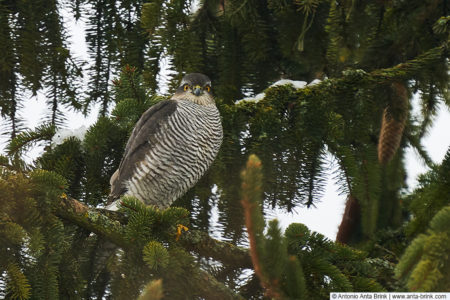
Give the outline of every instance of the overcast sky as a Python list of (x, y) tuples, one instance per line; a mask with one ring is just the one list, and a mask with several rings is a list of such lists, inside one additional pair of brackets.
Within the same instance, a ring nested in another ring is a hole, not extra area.
[[(332, 239), (336, 236), (338, 226), (341, 220), (345, 204), (345, 195), (339, 196), (336, 191), (337, 187), (332, 180), (328, 180), (325, 194), (321, 202), (317, 204), (315, 208), (297, 208), (295, 213), (286, 213), (280, 210), (270, 211), (268, 218), (278, 218), (283, 228), (293, 222), (303, 223), (313, 230), (319, 232)], [(446, 107), (441, 107), (432, 129), (423, 141), (423, 144), (435, 163), (440, 163), (450, 145), (450, 113)], [(31, 98), (24, 103), (22, 109), (18, 112), (26, 121), (25, 125), (30, 128), (33, 128), (41, 122), (48, 109), (45, 104), (45, 99), (43, 95), (39, 93), (38, 97)], [(71, 49), (78, 58), (88, 61), (88, 57), (84, 34), (84, 22), (75, 23), (70, 14), (65, 14), (66, 25), (71, 35), (70, 41), (71, 45)], [(413, 150), (408, 149), (406, 157), (407, 162), (408, 180), (408, 184), (411, 188), (415, 186), (417, 175), (427, 170)], [(98, 106), (92, 109), (92, 112), (86, 119), (79, 113), (71, 111), (67, 112), (67, 129), (76, 130), (83, 126), (88, 127), (94, 123), (97, 118)], [(38, 155), (42, 151), (41, 147), (29, 152), (28, 159), (31, 160)], [(0, 137), (0, 151), (3, 153), (5, 139)], [(329, 171), (330, 178), (332, 178), (333, 169)]]

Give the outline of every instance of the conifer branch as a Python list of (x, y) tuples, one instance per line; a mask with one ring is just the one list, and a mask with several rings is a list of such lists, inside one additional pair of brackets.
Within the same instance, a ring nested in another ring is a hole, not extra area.
[(262, 191), (261, 187), (262, 183), (261, 162), (256, 155), (251, 155), (247, 162), (246, 169), (241, 173), (242, 183), (242, 198), (241, 202), (244, 209), (245, 221), (249, 238), (251, 257), (255, 273), (260, 280), (262, 286), (265, 290), (265, 296), (276, 299), (282, 299), (276, 280), (270, 280), (266, 274), (262, 262), (262, 246), (264, 243), (263, 234), (264, 224), (264, 220), (260, 211), (261, 195)]
[(436, 62), (441, 59), (444, 55), (447, 56), (446, 49), (447, 51), (447, 43), (431, 49), (413, 59), (390, 68), (381, 69), (373, 71), (369, 74), (368, 80), (387, 83), (392, 81), (394, 79), (407, 79), (411, 76), (427, 68), (431, 64)]
[[(61, 204), (56, 211), (56, 215), (77, 225), (90, 231), (103, 236), (119, 246), (126, 249), (130, 248), (130, 242), (123, 237), (123, 225), (127, 220), (124, 215), (118, 212), (93, 208), (86, 205), (72, 198), (66, 197), (61, 199)], [(213, 258), (221, 261), (226, 264), (239, 267), (248, 268), (252, 266), (248, 250), (236, 246), (226, 242), (219, 241), (210, 237), (208, 234), (197, 230), (190, 230), (180, 238), (180, 244), (189, 251), (193, 251), (201, 255)]]
[(203, 296), (206, 299), (213, 299), (234, 300), (232, 299), (240, 300), (244, 300), (244, 298), (234, 292), (226, 286), (220, 282), (215, 279), (212, 275), (207, 272), (197, 268), (197, 272), (192, 273), (191, 283), (195, 285), (193, 288), (197, 290), (199, 294)]
[[(117, 245), (125, 249), (131, 249), (134, 245), (124, 238), (124, 230), (123, 223), (128, 222), (122, 214), (118, 212), (92, 208), (70, 197), (61, 197), (61, 203), (56, 210), (56, 215), (79, 226), (97, 234), (101, 235)], [(250, 267), (251, 265), (249, 256), (246, 250), (227, 243), (216, 240), (199, 231), (191, 230), (189, 234), (185, 234), (180, 240), (181, 244), (187, 248), (200, 254), (214, 258), (230, 264), (242, 267)], [(207, 299), (243, 299), (243, 298), (221, 283), (208, 273), (200, 269), (196, 269), (190, 281), (192, 288)]]
[(19, 153), (29, 147), (34, 143), (44, 140), (49, 140), (55, 133), (55, 128), (54, 124), (44, 124), (39, 126), (34, 130), (29, 130), (22, 132), (14, 137), (11, 141), (7, 147), (8, 154), (12, 156)]
[[(391, 83), (395, 81), (409, 80), (419, 72), (425, 70), (438, 61), (447, 56), (446, 49), (446, 44), (439, 46), (431, 49), (413, 59), (412, 59), (389, 68), (379, 69), (369, 72), (359, 69), (355, 70), (353, 69), (343, 71), (343, 76), (336, 78), (330, 78), (313, 85), (308, 85), (303, 88), (297, 88), (298, 97), (298, 101), (302, 101), (304, 97), (314, 94), (318, 97), (322, 97), (326, 98), (341, 91), (348, 89), (352, 89), (356, 86), (366, 86), (381, 85)], [(267, 97), (269, 91), (278, 89), (280, 86), (269, 87), (266, 91), (266, 96), (264, 99), (265, 107), (267, 107), (268, 102), (279, 101), (279, 97)], [(237, 106), (247, 110), (255, 106), (241, 105)], [(253, 101), (247, 101), (244, 99), (238, 103), (256, 103)]]
[(406, 133), (405, 136), (409, 143), (417, 152), (422, 159), (425, 164), (430, 168), (434, 166), (434, 162), (433, 161), (421, 143), (419, 137), (410, 133)]
[(248, 250), (234, 245), (230, 243), (219, 241), (210, 237), (207, 233), (197, 230), (189, 230), (188, 232), (183, 234), (180, 239), (180, 242), (186, 250), (193, 251), (203, 256), (210, 257), (232, 266), (238, 266), (244, 268), (252, 268), (252, 262)]
[[(103, 236), (112, 242), (121, 247), (126, 249), (130, 248), (129, 242), (124, 237), (123, 231), (124, 229), (120, 221), (125, 221), (120, 219), (121, 215), (114, 212), (92, 208), (82, 203), (75, 199), (68, 197), (61, 197), (61, 203), (57, 208), (56, 215), (81, 227), (95, 233)], [(107, 214), (111, 214), (108, 217)]]

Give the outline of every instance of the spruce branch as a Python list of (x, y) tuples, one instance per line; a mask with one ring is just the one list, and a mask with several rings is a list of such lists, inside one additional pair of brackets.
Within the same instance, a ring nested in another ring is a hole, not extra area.
[(430, 156), (421, 143), (419, 137), (408, 132), (409, 133), (405, 133), (405, 137), (408, 141), (410, 145), (414, 148), (427, 166), (431, 168), (434, 166), (434, 163)]
[[(264, 227), (264, 221), (258, 213), (254, 211), (255, 207), (257, 210), (260, 202), (256, 198), (260, 198), (260, 192), (261, 184), (260, 175), (258, 172), (261, 166), (260, 160), (255, 155), (251, 155), (248, 160), (246, 170), (242, 172), (241, 176), (243, 180), (242, 187), (243, 193), (241, 202), (244, 208), (246, 226), (249, 237), (251, 259), (253, 264), (256, 275), (260, 278), (263, 285), (266, 285), (267, 281), (263, 274), (260, 259), (260, 254), (257, 249), (258, 245), (258, 237), (261, 241), (262, 230), (260, 226)], [(250, 182), (254, 180), (255, 182)]]
[[(134, 243), (125, 238), (125, 229), (124, 225), (128, 220), (122, 213), (100, 209), (90, 207), (70, 197), (62, 196), (60, 205), (57, 208), (55, 214), (61, 218), (71, 222), (81, 227), (104, 237), (124, 249), (133, 249)], [(188, 250), (240, 267), (250, 267), (250, 258), (246, 250), (227, 243), (216, 240), (210, 237), (205, 233), (191, 229), (188, 233), (183, 235), (179, 242), (184, 247)], [(207, 299), (243, 299), (208, 273), (202, 270), (197, 268), (189, 281), (193, 286), (191, 287)]]
[(92, 208), (72, 198), (63, 196), (60, 203), (55, 213), (58, 217), (62, 218), (90, 231), (103, 236), (120, 247), (127, 249), (131, 246), (124, 236), (124, 228), (121, 222), (125, 220), (121, 214), (114, 212)]
[[(413, 79), (418, 73), (427, 69), (447, 56), (447, 45), (446, 44), (430, 49), (417, 57), (389, 68), (379, 69), (369, 72), (359, 69), (350, 69), (343, 71), (342, 76), (340, 77), (326, 79), (314, 85), (308, 85), (303, 88), (296, 89), (299, 103), (312, 94), (325, 98), (348, 89), (352, 89), (356, 86), (364, 87), (365, 86), (370, 87), (376, 85), (378, 86), (395, 82)], [(271, 102), (280, 100), (275, 97), (267, 97), (271, 91), (275, 91), (281, 87), (274, 86), (266, 89), (266, 97), (258, 102), (256, 107), (266, 108)], [(254, 109), (255, 105), (247, 105), (256, 101), (247, 101), (244, 99), (236, 106), (247, 111)]]
[(447, 45), (445, 44), (440, 46), (430, 49), (424, 53), (404, 63), (397, 64), (397, 65), (390, 68), (386, 68), (373, 71), (369, 73), (366, 80), (370, 81), (375, 82), (385, 83), (390, 82), (394, 79), (408, 79), (419, 72), (424, 70), (434, 63), (447, 56), (446, 49)]
[(429, 224), (429, 228), (425, 234), (420, 234), (409, 244), (396, 267), (395, 272), (396, 278), (405, 280), (407, 288), (412, 291), (421, 291), (425, 292), (436, 291), (444, 291), (448, 289), (449, 268), (450, 262), (448, 254), (450, 249), (450, 237), (448, 228), (450, 223), (450, 206), (444, 206), (432, 219)]
[(265, 222), (261, 213), (262, 179), (261, 166), (261, 162), (256, 155), (250, 155), (246, 165), (246, 169), (241, 173), (242, 183), (242, 198), (241, 202), (244, 209), (245, 218), (245, 222), (249, 238), (250, 248), (250, 253), (255, 273), (260, 280), (262, 286), (265, 290), (265, 296), (277, 299), (282, 298), (278, 287), (276, 281), (270, 280), (266, 273), (262, 264), (263, 254), (263, 248), (265, 243), (263, 231)]
[[(119, 246), (128, 249), (130, 244), (122, 235), (124, 230), (123, 225), (129, 220), (120, 212), (89, 207), (75, 199), (68, 197), (61, 197), (61, 203), (56, 210), (56, 215), (81, 227), (95, 233), (103, 236)], [(248, 250), (229, 243), (220, 241), (212, 238), (206, 233), (198, 230), (192, 229), (182, 235), (179, 242), (186, 250), (195, 252), (203, 256), (210, 257), (231, 265), (246, 268), (251, 267), (251, 262)]]
[(207, 272), (197, 268), (195, 272), (192, 275), (191, 282), (197, 286), (194, 287), (198, 292), (198, 293), (207, 299), (212, 299), (235, 300), (243, 300), (244, 298), (234, 292)]
[(144, 289), (144, 290), (140, 296), (139, 296), (138, 300), (159, 300), (163, 298), (163, 288), (162, 281), (163, 280), (159, 279), (158, 280), (154, 280), (148, 283)]
[(250, 255), (247, 249), (236, 246), (230, 243), (219, 241), (211, 237), (206, 233), (199, 230), (190, 230), (182, 235), (179, 241), (186, 250), (193, 251), (202, 256), (210, 257), (232, 266), (238, 266), (244, 268), (252, 268), (252, 264)]
[(11, 298), (12, 299), (18, 299), (22, 300), (30, 298), (30, 294), (31, 288), (29, 284), (28, 280), (20, 269), (19, 266), (13, 263), (11, 263), (7, 266), (6, 271), (7, 276), (6, 279), (7, 287), (7, 291)]
[(11, 156), (22, 153), (26, 148), (39, 141), (50, 140), (55, 133), (55, 126), (51, 124), (44, 124), (39, 126), (33, 130), (29, 130), (22, 132), (14, 137), (11, 141), (7, 147), (8, 154)]

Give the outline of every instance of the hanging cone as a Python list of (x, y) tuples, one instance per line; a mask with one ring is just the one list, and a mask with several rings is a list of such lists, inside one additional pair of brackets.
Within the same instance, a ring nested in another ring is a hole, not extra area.
[(392, 94), (389, 106), (384, 109), (378, 145), (378, 159), (381, 164), (387, 164), (394, 156), (400, 144), (407, 117), (408, 107), (408, 94), (405, 85), (401, 83), (396, 82), (392, 84)]
[(349, 195), (347, 200), (345, 209), (340, 226), (339, 227), (338, 232), (336, 237), (336, 241), (344, 244), (348, 244), (348, 243), (354, 235), (357, 229), (360, 218), (360, 206), (357, 199), (353, 195)]

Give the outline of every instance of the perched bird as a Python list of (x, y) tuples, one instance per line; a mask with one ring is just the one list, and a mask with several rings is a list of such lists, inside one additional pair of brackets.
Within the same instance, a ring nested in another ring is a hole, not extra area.
[[(127, 143), (123, 157), (119, 167), (110, 179), (111, 189), (110, 199), (116, 200), (123, 194), (133, 196), (148, 205), (154, 205), (160, 208), (165, 208), (171, 205), (173, 201), (185, 194), (200, 178), (212, 163), (221, 145), (223, 134), (220, 116), (212, 94), (210, 79), (205, 75), (198, 73), (193, 73), (184, 76), (174, 95), (168, 100), (162, 101), (151, 107), (144, 113), (136, 124)], [(108, 208), (112, 209), (111, 204)]]

